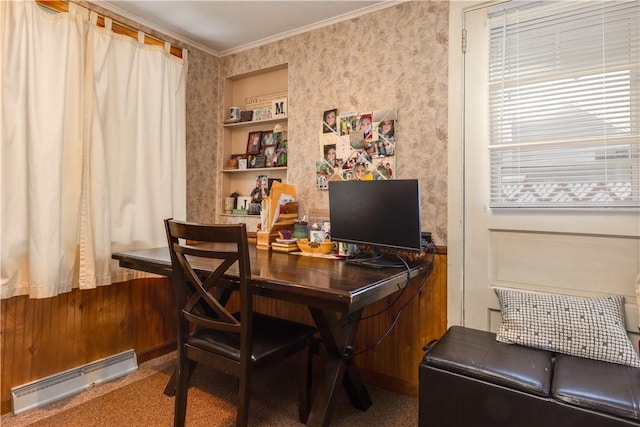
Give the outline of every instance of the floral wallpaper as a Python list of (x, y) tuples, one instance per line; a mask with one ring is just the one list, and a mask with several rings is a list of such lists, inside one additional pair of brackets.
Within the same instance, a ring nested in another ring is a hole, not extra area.
[(187, 215), (189, 220), (211, 222), (215, 220), (214, 213), (219, 204), (216, 197), (217, 177), (216, 169), (217, 161), (217, 145), (219, 129), (218, 120), (218, 65), (219, 59), (208, 54), (193, 50), (189, 55), (189, 60), (186, 93), (186, 142), (187, 164)]
[(288, 63), (289, 83), (289, 119), (288, 123), (289, 153), (288, 181), (297, 187), (302, 212), (328, 208), (328, 192), (316, 189), (315, 161), (319, 158), (308, 154), (318, 152), (318, 136), (323, 112), (329, 109), (367, 111), (394, 108), (398, 110), (397, 138), (403, 142), (396, 147), (396, 178), (417, 178), (421, 181), (422, 203), (422, 230), (432, 231), (435, 244), (447, 245), (447, 152), (448, 2), (437, 1), (431, 2), (408, 2), (249, 50), (220, 58), (221, 75), (235, 75), (283, 63)]
[(222, 198), (217, 181), (222, 136), (219, 129), (222, 108), (223, 76), (237, 75), (284, 63), (288, 64), (289, 85), (288, 114), (289, 161), (288, 180), (297, 187), (299, 204), (303, 214), (311, 209), (328, 209), (328, 192), (316, 189), (315, 165), (319, 144), (318, 136), (324, 111), (336, 108), (339, 112), (353, 110), (362, 112), (392, 108), (397, 110), (397, 138), (403, 142), (396, 149), (395, 178), (418, 178), (421, 184), (422, 198), (422, 230), (432, 231), (435, 244), (447, 246), (447, 133), (448, 25), (449, 3), (442, 1), (409, 1), (365, 15), (238, 53), (218, 58), (190, 47), (187, 92), (187, 205), (188, 219), (196, 221), (216, 221)]

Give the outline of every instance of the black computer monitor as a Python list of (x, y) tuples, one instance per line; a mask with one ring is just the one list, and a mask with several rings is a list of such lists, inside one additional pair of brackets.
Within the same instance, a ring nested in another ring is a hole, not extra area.
[(350, 181), (329, 181), (329, 195), (331, 238), (335, 241), (369, 246), (372, 253), (365, 257), (359, 257), (351, 261), (364, 265), (375, 267), (404, 266), (381, 256), (379, 248), (386, 248), (419, 252), (421, 248), (420, 186), (418, 179), (400, 179), (396, 180)]

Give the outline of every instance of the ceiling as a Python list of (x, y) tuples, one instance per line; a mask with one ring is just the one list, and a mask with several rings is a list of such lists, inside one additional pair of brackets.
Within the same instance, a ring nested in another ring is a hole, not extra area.
[(146, 0), (137, 1), (121, 0), (93, 0), (96, 4), (193, 46), (203, 48), (216, 55), (230, 53), (286, 37), (396, 4), (398, 1), (348, 1), (344, 0), (336, 1), (273, 1), (269, 0), (255, 1), (180, 1)]

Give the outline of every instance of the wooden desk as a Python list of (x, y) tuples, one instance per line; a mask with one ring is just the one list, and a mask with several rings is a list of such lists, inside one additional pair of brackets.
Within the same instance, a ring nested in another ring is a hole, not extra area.
[[(408, 285), (411, 278), (427, 277), (433, 265), (426, 262), (413, 262), (410, 270), (395, 268), (375, 269), (347, 264), (343, 261), (258, 250), (252, 245), (250, 250), (252, 285), (256, 287), (258, 295), (289, 301), (307, 306), (327, 350), (325, 373), (314, 401), (307, 425), (314, 426), (328, 426), (333, 412), (334, 397), (337, 384), (342, 382), (353, 406), (363, 411), (368, 409), (372, 403), (369, 395), (358, 373), (352, 356), (354, 351), (352, 347), (364, 307), (388, 296)], [(115, 253), (111, 256), (118, 261), (122, 267), (169, 276), (171, 272), (171, 262), (167, 247)], [(201, 268), (206, 271), (207, 265), (203, 264)]]

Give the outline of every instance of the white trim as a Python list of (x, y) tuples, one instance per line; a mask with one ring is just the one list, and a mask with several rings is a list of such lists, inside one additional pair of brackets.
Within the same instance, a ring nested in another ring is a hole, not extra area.
[(449, 19), (449, 49), (448, 106), (448, 180), (447, 261), (447, 326), (458, 325), (464, 325), (464, 301), (463, 266), (464, 230), (463, 215), (464, 211), (463, 154), (463, 74), (462, 33), (465, 10), (478, 2), (450, 2)]
[(331, 25), (388, 8), (394, 6), (407, 2), (408, 0), (386, 0), (383, 2), (375, 5), (369, 6), (331, 18), (292, 30), (237, 47), (220, 52), (219, 56), (225, 56), (237, 53), (264, 45), (277, 41), (301, 34)]
[(463, 120), (464, 94), (463, 90), (464, 84), (464, 57), (462, 51), (462, 31), (464, 27), (465, 13), (477, 9), (500, 3), (506, 1), (451, 1), (449, 12), (449, 60), (448, 67), (449, 71), (448, 88), (448, 178), (447, 263), (447, 320), (448, 326), (465, 324), (464, 307), (464, 153), (464, 124)]
[(93, 3), (103, 8), (142, 25), (159, 32), (163, 35), (167, 36), (219, 58), (228, 55), (234, 54), (280, 40), (351, 19), (404, 3), (410, 0), (386, 0), (378, 4), (369, 6), (347, 13), (292, 30), (285, 32), (234, 48), (221, 51), (217, 51), (192, 40), (189, 38), (174, 32), (114, 5), (103, 0), (93, 0)]

